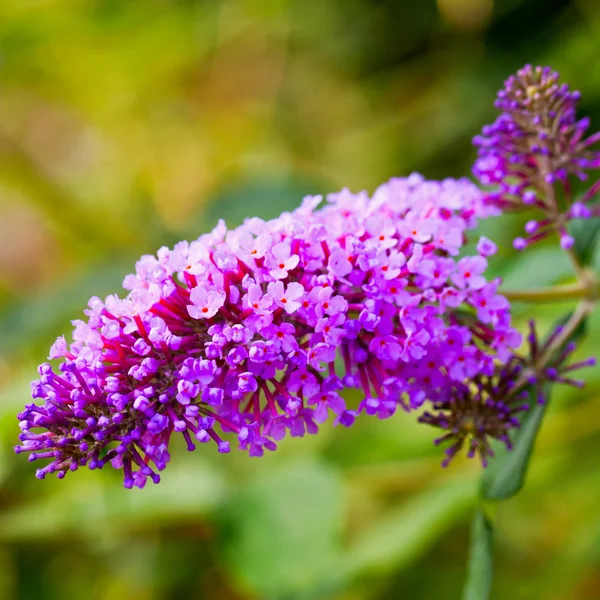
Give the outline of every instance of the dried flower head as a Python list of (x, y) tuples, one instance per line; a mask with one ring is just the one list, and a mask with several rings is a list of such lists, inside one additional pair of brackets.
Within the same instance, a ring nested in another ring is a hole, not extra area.
[(479, 457), (483, 466), (487, 466), (489, 458), (495, 455), (490, 441), (495, 440), (503, 443), (508, 450), (512, 449), (511, 431), (521, 426), (517, 414), (527, 411), (529, 406), (525, 401), (527, 392), (512, 395), (512, 389), (522, 369), (518, 361), (513, 360), (506, 366), (499, 368), (497, 373), (492, 376), (476, 376), (470, 383), (456, 384), (449, 389), (446, 399), (433, 404), (432, 412), (426, 410), (419, 418), (419, 422), (431, 425), (448, 432), (435, 440), (434, 444), (450, 443), (445, 452), (446, 456), (442, 463), (444, 467), (466, 446), (468, 458)]
[[(449, 443), (442, 465), (446, 466), (462, 449), (466, 448), (468, 458), (479, 457), (483, 466), (487, 466), (489, 458), (494, 456), (492, 440), (500, 441), (508, 450), (512, 449), (511, 433), (520, 426), (519, 415), (529, 409), (528, 399), (531, 391), (539, 404), (547, 402), (546, 392), (548, 383), (559, 383), (582, 388), (585, 382), (571, 378), (572, 372), (581, 368), (596, 365), (596, 360), (592, 358), (568, 364), (569, 359), (576, 347), (574, 342), (561, 342), (560, 337), (563, 333), (563, 327), (556, 327), (543, 343), (538, 338), (534, 322), (530, 321), (530, 330), (527, 340), (527, 351), (525, 355), (515, 352), (504, 364), (497, 363), (493, 375), (477, 375), (462, 383), (453, 383), (447, 388), (446, 395), (433, 403), (419, 418), (419, 422), (431, 425), (445, 431), (444, 435), (435, 440), (435, 445)], [(469, 316), (458, 314), (458, 318), (464, 321), (471, 320), (475, 333), (478, 327)]]

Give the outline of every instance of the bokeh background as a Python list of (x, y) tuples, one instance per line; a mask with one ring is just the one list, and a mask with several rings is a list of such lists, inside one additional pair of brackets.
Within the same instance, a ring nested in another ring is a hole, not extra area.
[[(363, 418), (349, 431), (325, 427), (317, 437), (281, 442), (279, 451), (259, 460), (235, 453), (221, 456), (206, 447), (189, 454), (179, 447), (159, 486), (131, 491), (123, 490), (118, 472), (78, 472), (61, 481), (36, 481), (33, 465), (11, 453), (18, 431), (15, 415), (28, 400), (29, 384), (55, 336), (69, 331), (69, 320), (80, 317), (89, 297), (117, 291), (138, 256), (209, 230), (221, 216), (234, 226), (247, 216), (271, 217), (296, 205), (304, 194), (349, 188), (373, 190), (383, 179), (417, 170), (432, 178), (468, 174), (474, 155), (470, 137), (494, 117), (493, 98), (505, 77), (525, 62), (550, 64), (584, 94), (580, 109), (600, 127), (600, 1), (590, 0), (0, 0), (0, 598), (82, 600), (206, 598), (213, 600), (366, 600), (459, 598), (465, 571), (469, 530), (479, 472), (478, 466), (461, 460), (445, 471), (439, 468), (440, 453), (430, 445), (435, 433), (402, 413), (385, 423)], [(600, 597), (600, 373), (591, 369), (586, 390), (556, 393), (539, 438), (526, 489), (497, 508), (495, 599), (585, 600)], [(481, 230), (500, 243), (491, 271), (506, 278), (505, 289), (527, 289), (571, 280), (570, 264), (553, 245), (541, 246), (518, 257), (509, 244), (524, 223), (520, 217), (507, 217), (486, 223)], [(545, 327), (570, 308), (568, 303), (537, 307), (515, 304), (515, 315), (521, 327), (533, 311)], [(600, 316), (593, 316), (581, 356), (599, 350)]]

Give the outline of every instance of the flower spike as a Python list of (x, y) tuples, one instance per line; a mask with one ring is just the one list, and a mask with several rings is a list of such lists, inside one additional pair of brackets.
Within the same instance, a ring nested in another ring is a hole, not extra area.
[[(86, 321), (76, 321), (71, 344), (59, 337), (49, 356), (60, 361), (58, 368), (43, 363), (32, 387), (33, 402), (19, 416), (22, 431), (17, 452), (30, 452), (30, 459), (50, 461), (36, 473), (40, 479), (53, 472), (60, 477), (83, 466), (98, 470), (108, 464), (123, 470), (125, 487), (144, 486), (148, 478), (155, 482), (170, 460), (170, 438), (180, 433), (189, 450), (206, 443), (224, 454), (236, 447), (258, 457), (284, 437), (312, 434), (331, 414), (338, 423), (349, 427), (360, 413), (387, 418), (400, 406), (411, 410), (427, 402), (448, 403), (447, 389), (460, 389), (465, 378), (493, 372), (495, 360), (508, 356), (521, 339), (511, 327), (508, 302), (496, 292), (498, 283), (485, 280), (486, 258), (496, 250), (491, 240), (481, 239), (478, 256), (457, 258), (470, 228), (495, 210), (485, 204), (481, 192), (467, 180), (433, 182), (414, 175), (392, 180), (378, 188), (372, 198), (346, 190), (329, 196), (321, 209), (319, 197), (307, 197), (298, 209), (267, 222), (253, 217), (232, 231), (221, 221), (211, 233), (142, 258), (124, 283), (128, 296), (90, 300)], [(345, 388), (358, 388), (363, 398), (358, 407), (347, 407), (341, 393)], [(463, 305), (474, 321), (465, 326), (454, 314)]]

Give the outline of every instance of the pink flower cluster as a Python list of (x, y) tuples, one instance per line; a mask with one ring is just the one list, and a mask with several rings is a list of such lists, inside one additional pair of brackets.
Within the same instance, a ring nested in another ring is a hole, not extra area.
[[(37, 474), (41, 478), (53, 471), (61, 477), (79, 467), (100, 468), (108, 463), (124, 470), (125, 487), (143, 486), (149, 476), (155, 483), (169, 459), (169, 442), (174, 431), (182, 434), (191, 451), (197, 443), (214, 442), (220, 452), (228, 452), (232, 441), (255, 457), (271, 449), (288, 433), (295, 437), (314, 432), (331, 414), (336, 422), (349, 427), (360, 413), (389, 418), (399, 405), (408, 410), (446, 401), (454, 385), (477, 375), (493, 374), (496, 361), (507, 361), (521, 337), (511, 326), (508, 301), (497, 293), (498, 281), (486, 282), (484, 271), (496, 245), (482, 237), (475, 256), (458, 257), (469, 229), (494, 209), (485, 204), (478, 189), (466, 180), (425, 181), (420, 175), (389, 180), (371, 196), (346, 190), (328, 196), (323, 207), (321, 197), (306, 197), (298, 209), (267, 222), (253, 217), (232, 231), (221, 221), (211, 233), (140, 259), (135, 274), (125, 277), (126, 298), (91, 299), (85, 321), (75, 321), (72, 344), (59, 337), (49, 357), (63, 359), (56, 372), (50, 364), (40, 366), (40, 380), (33, 383), (33, 397), (42, 404), (29, 404), (19, 416), (22, 432), (17, 450), (31, 452), (30, 459), (51, 459)], [(358, 407), (348, 407), (341, 393), (348, 388), (358, 388), (363, 398)]]

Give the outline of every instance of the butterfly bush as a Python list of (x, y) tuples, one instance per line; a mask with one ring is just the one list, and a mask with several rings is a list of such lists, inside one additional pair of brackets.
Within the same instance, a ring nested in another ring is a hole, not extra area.
[[(468, 454), (489, 455), (489, 437), (509, 442), (508, 431), (519, 424), (514, 414), (524, 408), (520, 399), (515, 407), (489, 397), (473, 400), (465, 382), (472, 378), (497, 379), (498, 364), (508, 364), (522, 337), (511, 326), (508, 300), (498, 293), (499, 280), (486, 281), (487, 258), (497, 250), (493, 242), (481, 237), (475, 255), (459, 257), (468, 230), (498, 209), (487, 204), (478, 188), (467, 180), (428, 181), (414, 175), (387, 181), (371, 195), (344, 190), (326, 197), (306, 197), (298, 209), (269, 221), (253, 218), (229, 231), (222, 220), (211, 233), (140, 258), (135, 273), (124, 278), (126, 297), (91, 298), (85, 320), (74, 321), (73, 342), (60, 337), (50, 350), (50, 359), (59, 359), (58, 369), (45, 362), (39, 369), (40, 379), (32, 384), (33, 402), (20, 415), (21, 443), (16, 452), (30, 452), (30, 460), (49, 459), (36, 473), (40, 479), (53, 472), (59, 477), (86, 465), (92, 470), (109, 464), (124, 471), (124, 487), (143, 486), (148, 478), (155, 482), (170, 459), (169, 446), (173, 433), (179, 433), (192, 451), (198, 443), (212, 444), (220, 453), (230, 452), (231, 444), (255, 457), (274, 449), (281, 438), (315, 433), (328, 418), (349, 427), (360, 414), (389, 418), (400, 406), (407, 411), (431, 407), (422, 419), (459, 435), (447, 452), (450, 459), (470, 436)], [(342, 393), (355, 388), (362, 398), (356, 406), (347, 406)], [(443, 416), (448, 407), (454, 407), (452, 424)]]
[[(549, 384), (582, 385), (572, 371), (595, 363), (592, 359), (568, 364), (575, 348), (570, 337), (590, 311), (597, 289), (594, 277), (577, 266), (590, 297), (567, 323), (540, 340), (533, 322), (521, 353), (521, 336), (511, 325), (509, 301), (499, 292), (500, 280), (486, 279), (487, 260), (497, 251), (494, 242), (481, 236), (472, 255), (466, 254), (467, 233), (482, 219), (515, 209), (539, 209), (544, 218), (527, 223), (528, 238), (514, 240), (518, 250), (557, 231), (563, 248), (570, 252), (574, 241), (565, 228), (571, 219), (593, 217), (600, 211), (592, 204), (600, 189), (598, 180), (576, 201), (571, 187), (574, 179), (584, 181), (600, 166), (599, 133), (585, 138), (590, 122), (575, 115), (579, 94), (558, 83), (558, 75), (547, 68), (526, 66), (508, 79), (495, 104), (502, 114), (474, 140), (479, 154), (473, 170), (482, 188), (465, 179), (428, 181), (418, 174), (390, 180), (369, 195), (347, 191), (305, 198), (298, 209), (269, 221), (253, 217), (230, 231), (221, 220), (211, 233), (142, 258), (124, 282), (126, 297), (91, 298), (83, 320), (75, 320), (72, 342), (61, 336), (50, 349), (50, 360), (39, 367), (40, 379), (32, 383), (33, 400), (19, 416), (21, 431), (18, 451), (48, 462), (36, 472), (40, 479), (53, 472), (60, 478), (80, 467), (122, 469), (125, 487), (143, 487), (149, 477), (156, 484), (170, 459), (169, 446), (175, 432), (182, 436), (190, 451), (205, 443), (226, 454), (233, 446), (256, 457), (274, 449), (282, 437), (314, 434), (327, 419), (349, 428), (361, 414), (387, 418), (398, 410), (417, 411), (418, 421), (442, 430), (435, 443), (445, 445), (444, 467), (462, 450), (486, 465), (498, 442), (512, 448), (511, 434), (529, 407), (528, 398), (544, 404)], [(345, 397), (361, 398), (348, 406)]]

